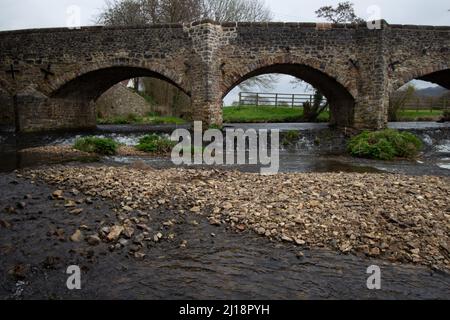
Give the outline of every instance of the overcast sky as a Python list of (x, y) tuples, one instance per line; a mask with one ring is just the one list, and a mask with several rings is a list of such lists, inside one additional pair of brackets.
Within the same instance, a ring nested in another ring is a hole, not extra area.
[[(0, 0), (0, 30), (9, 30), (29, 28), (54, 27), (66, 27), (67, 15), (67, 9), (74, 4), (81, 9), (81, 25), (93, 25), (96, 16), (105, 4), (105, 0)], [(448, 0), (354, 0), (356, 12), (360, 16), (367, 19), (373, 15), (373, 6), (379, 7), (382, 17), (390, 23), (413, 24), (450, 25), (450, 4)], [(323, 5), (336, 4), (340, 1), (334, 0), (265, 0), (274, 14), (277, 21), (317, 21), (314, 11)]]
[[(105, 0), (0, 0), (0, 30), (11, 30), (33, 28), (56, 27), (66, 27), (69, 20), (71, 24), (70, 16), (73, 12), (73, 5), (80, 9), (81, 24), (86, 26), (95, 24), (95, 19), (105, 4)], [(369, 20), (377, 16), (379, 11), (381, 17), (390, 23), (405, 24), (450, 25), (450, 0), (354, 0), (357, 15)], [(318, 21), (315, 15), (315, 10), (324, 5), (334, 5), (341, 1), (335, 0), (265, 0), (272, 11), (276, 21), (300, 21), (305, 22)], [(289, 78), (280, 78), (280, 82), (275, 89), (290, 93), (298, 90), (289, 85)], [(235, 89), (230, 96), (229, 101), (233, 100), (236, 93)]]

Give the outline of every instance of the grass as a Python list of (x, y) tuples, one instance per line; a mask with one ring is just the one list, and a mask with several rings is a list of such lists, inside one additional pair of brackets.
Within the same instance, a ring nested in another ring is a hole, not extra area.
[(391, 129), (385, 129), (387, 130), (375, 131), (372, 132), (366, 131), (352, 138), (348, 144), (348, 149), (351, 155), (356, 157), (383, 160), (392, 160), (395, 158), (412, 158), (416, 157), (422, 147), (422, 142), (414, 134), (407, 132), (402, 132)]
[(170, 153), (172, 149), (176, 144), (176, 143), (166, 138), (160, 136), (156, 134), (150, 134), (152, 135), (147, 135), (141, 138), (136, 148), (141, 151), (151, 153), (157, 153), (161, 154)]
[(402, 110), (398, 112), (398, 121), (433, 121), (437, 120), (442, 117), (444, 111), (440, 110)]
[(119, 146), (119, 144), (113, 140), (109, 138), (87, 137), (82, 137), (84, 138), (79, 138), (75, 141), (74, 146), (75, 149), (85, 152), (98, 154), (105, 155), (115, 155)]
[(157, 125), (166, 124), (181, 125), (186, 123), (186, 121), (180, 118), (172, 116), (160, 116), (153, 114), (149, 114), (144, 117), (131, 114), (126, 116), (119, 116), (105, 119), (103, 118), (98, 118), (97, 121), (98, 124), (111, 124), (115, 125), (134, 124), (144, 124)]
[[(227, 107), (223, 108), (223, 117), (225, 123), (262, 123), (271, 122), (275, 123), (286, 122), (301, 122), (303, 118), (303, 108), (276, 107), (264, 106), (241, 106), (237, 107)], [(325, 112), (319, 116), (319, 122), (327, 122), (329, 119), (329, 114)]]

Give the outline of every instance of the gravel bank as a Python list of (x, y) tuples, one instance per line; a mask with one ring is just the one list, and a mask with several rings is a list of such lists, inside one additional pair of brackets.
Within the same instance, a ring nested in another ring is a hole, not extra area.
[[(50, 169), (26, 170), (23, 175), (33, 180), (41, 179), (55, 186), (55, 189), (74, 189), (88, 196), (105, 198), (120, 202), (121, 209), (116, 212), (116, 222), (107, 227), (99, 226), (97, 233), (84, 239), (94, 244), (101, 240), (119, 248), (125, 239), (133, 238), (135, 257), (142, 258), (138, 247), (149, 241), (158, 242), (163, 235), (145, 232), (147, 227), (141, 218), (147, 210), (157, 208), (176, 210), (181, 214), (188, 212), (206, 216), (213, 225), (227, 224), (238, 231), (251, 230), (270, 239), (294, 243), (301, 247), (322, 247), (348, 254), (364, 255), (396, 262), (421, 264), (450, 272), (450, 209), (449, 205), (450, 179), (443, 177), (424, 176), (418, 177), (389, 174), (319, 173), (301, 174), (283, 174), (267, 177), (253, 174), (230, 171), (177, 169), (157, 170), (144, 166), (135, 168), (113, 167), (80, 167), (58, 166)], [(54, 197), (75, 208), (76, 204), (57, 192)], [(83, 238), (74, 234), (77, 241)]]

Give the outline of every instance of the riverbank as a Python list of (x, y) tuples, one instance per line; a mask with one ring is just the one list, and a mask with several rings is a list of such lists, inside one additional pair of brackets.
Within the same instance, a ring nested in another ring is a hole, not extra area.
[[(421, 264), (450, 272), (450, 219), (448, 201), (450, 193), (449, 178), (426, 176), (416, 177), (388, 174), (351, 174), (339, 173), (283, 174), (267, 177), (254, 174), (231, 171), (180, 169), (155, 170), (143, 165), (137, 168), (94, 166), (66, 166), (54, 167), (50, 170), (26, 170), (25, 175), (33, 180), (42, 179), (58, 188), (74, 188), (89, 196), (99, 196), (122, 203), (117, 214), (117, 228), (121, 231), (115, 241), (126, 228), (137, 228), (127, 214), (141, 210), (160, 208), (175, 209), (181, 214), (191, 212), (206, 216), (212, 224), (226, 224), (237, 230), (243, 231), (249, 229), (272, 240), (291, 242), (300, 246), (323, 247), (341, 252), (377, 257), (390, 261)], [(153, 241), (157, 234), (143, 236), (142, 241)]]
[[(205, 172), (196, 170), (182, 171), (184, 179), (176, 174), (177, 170), (162, 171), (145, 168), (123, 170), (119, 168), (72, 166), (62, 166), (17, 174), (0, 174), (0, 187), (3, 191), (0, 197), (0, 273), (0, 297), (4, 299), (265, 299), (448, 299), (450, 275), (435, 268), (389, 261), (384, 257), (340, 252), (336, 249), (319, 248), (309, 243), (302, 245), (272, 237), (258, 236), (250, 225), (243, 229), (240, 223), (232, 221), (234, 215), (221, 215), (220, 225), (213, 218), (204, 184), (210, 180)], [(214, 176), (226, 183), (230, 196), (241, 200), (244, 206), (254, 196), (234, 188), (233, 173), (214, 172)], [(82, 268), (82, 290), (69, 291), (66, 287), (66, 267), (75, 264)], [(367, 277), (366, 268), (375, 264), (382, 268), (382, 290), (370, 291), (365, 286)], [(196, 201), (187, 199), (184, 193), (194, 188)], [(55, 182), (49, 185), (39, 178), (44, 171), (46, 177)], [(276, 206), (270, 209), (276, 219), (281, 217)], [(130, 173), (140, 176), (138, 182), (131, 177), (125, 178)], [(116, 240), (119, 229), (112, 226), (125, 226)], [(169, 198), (165, 198), (170, 187), (174, 188)], [(322, 227), (313, 231), (322, 235)], [(237, 210), (235, 205), (229, 212)], [(71, 175), (63, 177), (63, 172)], [(391, 222), (394, 229), (397, 223)], [(403, 232), (409, 232), (409, 226)], [(74, 188), (79, 184), (84, 187)]]

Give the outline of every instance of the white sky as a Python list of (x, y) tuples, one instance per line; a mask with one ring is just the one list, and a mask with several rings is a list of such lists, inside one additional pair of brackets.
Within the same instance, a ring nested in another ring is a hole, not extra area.
[[(9, 30), (50, 27), (63, 27), (67, 26), (70, 7), (75, 5), (80, 8), (81, 25), (93, 25), (96, 17), (105, 5), (105, 0), (0, 0), (0, 30)], [(404, 24), (450, 25), (450, 0), (354, 0), (357, 15), (367, 19), (373, 18), (375, 11), (381, 12), (380, 17), (391, 23)], [(300, 21), (305, 22), (318, 21), (315, 15), (315, 10), (324, 5), (336, 5), (340, 0), (265, 0), (274, 14), (275, 21)], [(300, 89), (292, 89), (287, 78), (281, 77), (280, 82), (274, 89), (289, 93)]]

